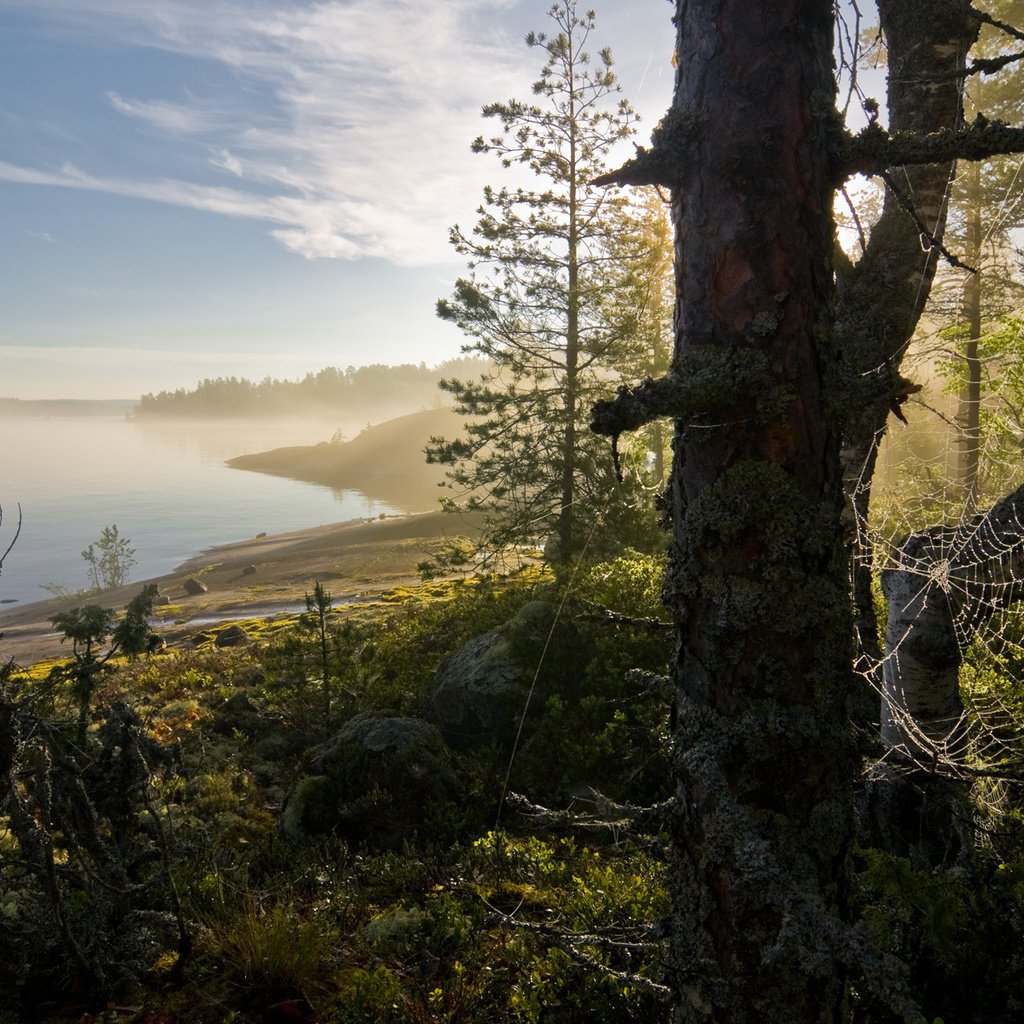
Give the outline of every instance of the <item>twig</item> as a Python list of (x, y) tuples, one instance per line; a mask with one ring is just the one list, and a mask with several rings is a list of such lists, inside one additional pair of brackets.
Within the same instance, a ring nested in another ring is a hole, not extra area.
[[(14, 536), (4, 553), (0, 558), (0, 573), (2, 573), (2, 567), (4, 561), (14, 547), (20, 535), (23, 522), (23, 517), (22, 508), (19, 501), (18, 506), (18, 525)], [(3, 514), (2, 507), (0, 507), (0, 526), (2, 526), (3, 518)]]

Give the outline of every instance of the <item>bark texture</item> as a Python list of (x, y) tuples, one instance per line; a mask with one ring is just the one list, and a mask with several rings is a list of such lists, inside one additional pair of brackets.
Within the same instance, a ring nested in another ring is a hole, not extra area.
[(832, 175), (835, 131), (832, 53), (833, 10), (830, 0), (751, 5), (743, 0), (680, 0), (677, 10), (678, 68), (673, 110), (662, 126), (661, 147), (676, 146), (673, 198), (677, 232), (676, 379), (712, 365), (720, 381), (698, 412), (679, 407), (670, 497), (673, 531), (667, 599), (678, 627), (675, 721), (677, 804), (673, 942), (679, 1020), (767, 1024), (841, 1020), (844, 995), (841, 941), (854, 757), (847, 725), (852, 635), (840, 525), (842, 495), (837, 436), (827, 405), (833, 370)]

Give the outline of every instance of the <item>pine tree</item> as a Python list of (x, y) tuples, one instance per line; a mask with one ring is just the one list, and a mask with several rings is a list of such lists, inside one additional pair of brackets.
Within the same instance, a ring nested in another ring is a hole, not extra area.
[[(533, 88), (536, 104), (514, 100), (485, 106), (483, 116), (499, 121), (501, 133), (474, 141), (473, 151), (497, 155), (506, 170), (518, 165), (535, 175), (534, 187), (485, 188), (478, 224), (469, 235), (456, 226), (451, 231), (451, 243), (469, 262), (471, 276), (457, 280), (452, 296), (437, 303), (438, 316), (457, 325), (473, 340), (463, 348), (493, 360), (493, 370), (476, 381), (448, 379), (441, 383), (468, 421), (461, 439), (433, 438), (427, 460), (450, 466), (449, 483), (458, 494), (449, 506), (486, 510), (488, 547), (497, 551), (522, 542), (546, 541), (549, 560), (563, 564), (585, 547), (595, 555), (616, 536), (636, 545), (644, 532), (653, 535), (652, 515), (631, 498), (636, 489), (616, 480), (606, 446), (585, 430), (591, 401), (615, 380), (637, 338), (638, 310), (629, 308), (636, 291), (616, 258), (615, 240), (630, 207), (626, 196), (593, 185), (610, 150), (632, 134), (637, 115), (620, 95), (608, 48), (592, 57), (586, 48), (595, 23), (593, 11), (579, 16), (575, 0), (564, 0), (549, 11), (557, 30), (552, 36), (532, 32), (525, 42), (543, 51), (547, 59)], [(604, 510), (598, 535), (595, 510)]]

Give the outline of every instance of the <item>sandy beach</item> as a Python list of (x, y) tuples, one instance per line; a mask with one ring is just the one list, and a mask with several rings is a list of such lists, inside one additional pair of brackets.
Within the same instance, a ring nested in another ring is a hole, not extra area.
[[(210, 549), (184, 562), (171, 573), (151, 580), (134, 581), (123, 588), (64, 599), (52, 599), (0, 610), (0, 658), (25, 666), (66, 653), (48, 619), (59, 612), (87, 602), (120, 609), (147, 583), (154, 582), (169, 601), (156, 628), (169, 644), (183, 643), (206, 624), (233, 619), (260, 618), (299, 609), (317, 579), (333, 594), (335, 606), (367, 599), (401, 585), (419, 581), (417, 565), (428, 558), (446, 538), (473, 536), (477, 531), (476, 521), (437, 511), (347, 522), (290, 533), (262, 536)], [(184, 583), (197, 578), (207, 587), (205, 592), (190, 596)]]

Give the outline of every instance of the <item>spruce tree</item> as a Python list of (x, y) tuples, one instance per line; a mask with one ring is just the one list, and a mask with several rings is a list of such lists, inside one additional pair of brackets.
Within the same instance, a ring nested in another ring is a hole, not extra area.
[(635, 488), (616, 480), (606, 445), (586, 431), (591, 401), (619, 377), (631, 345), (637, 344), (638, 310), (629, 307), (637, 292), (613, 245), (630, 205), (626, 195), (592, 185), (611, 149), (631, 135), (638, 117), (620, 93), (608, 48), (592, 56), (587, 47), (595, 23), (593, 11), (580, 15), (574, 0), (563, 0), (549, 10), (556, 29), (552, 35), (529, 33), (526, 43), (543, 51), (547, 59), (533, 88), (534, 104), (514, 99), (485, 106), (482, 114), (499, 122), (500, 133), (474, 141), (473, 151), (497, 156), (505, 169), (521, 168), (533, 174), (534, 184), (485, 189), (478, 222), (470, 234), (455, 225), (450, 236), (455, 249), (469, 260), (470, 275), (457, 281), (452, 296), (437, 303), (438, 316), (459, 326), (472, 340), (463, 349), (490, 358), (494, 368), (476, 381), (449, 379), (440, 382), (468, 422), (460, 439), (433, 438), (427, 461), (449, 465), (450, 507), (486, 510), (486, 545), (497, 552), (523, 542), (546, 541), (549, 560), (563, 564), (586, 547), (589, 554), (601, 554), (622, 541), (636, 545), (654, 533), (648, 502), (635, 502)]

